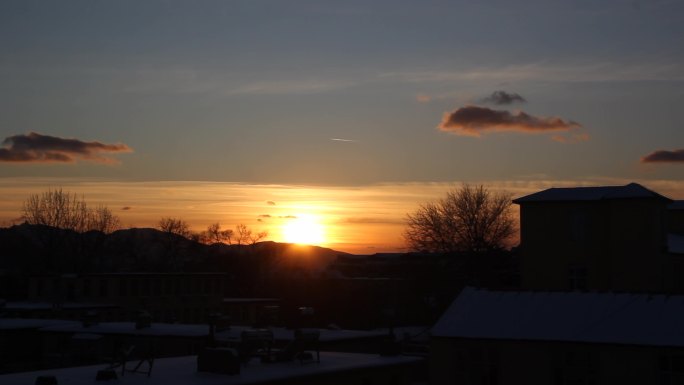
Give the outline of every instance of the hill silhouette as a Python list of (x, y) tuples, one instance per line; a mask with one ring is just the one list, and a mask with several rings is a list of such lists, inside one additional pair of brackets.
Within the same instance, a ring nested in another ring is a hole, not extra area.
[(0, 270), (23, 274), (54, 273), (74, 272), (78, 273), (139, 271), (172, 272), (215, 271), (234, 271), (258, 266), (261, 272), (295, 269), (310, 272), (321, 271), (338, 256), (348, 254), (331, 249), (317, 246), (306, 246), (268, 241), (249, 245), (205, 244), (177, 235), (165, 233), (153, 228), (132, 228), (119, 230), (110, 234), (94, 231), (82, 233), (39, 225), (22, 224), (0, 229)]

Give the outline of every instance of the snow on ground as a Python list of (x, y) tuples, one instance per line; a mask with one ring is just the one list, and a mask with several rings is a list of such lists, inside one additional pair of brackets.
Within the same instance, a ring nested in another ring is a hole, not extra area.
[[(128, 373), (122, 378), (118, 372), (119, 379), (110, 383), (117, 384), (174, 385), (218, 385), (251, 384), (314, 375), (319, 375), (359, 369), (416, 363), (422, 360), (421, 358), (405, 356), (384, 357), (378, 355), (332, 352), (321, 352), (321, 362), (301, 364), (297, 361), (265, 364), (253, 361), (246, 366), (241, 366), (241, 373), (237, 375), (229, 375), (197, 372), (197, 357), (193, 356), (159, 359), (155, 360), (151, 376), (149, 378), (144, 374), (136, 374)], [(66, 384), (70, 385), (101, 384), (110, 382), (96, 382), (95, 377), (98, 370), (103, 369), (105, 364), (85, 367), (80, 367), (0, 375), (0, 384), (25, 385), (34, 385), (36, 377), (44, 375), (55, 375), (59, 385)]]

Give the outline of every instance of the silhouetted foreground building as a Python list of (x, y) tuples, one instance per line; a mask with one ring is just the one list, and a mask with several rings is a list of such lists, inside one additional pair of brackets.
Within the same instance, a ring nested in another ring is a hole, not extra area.
[(684, 296), (676, 296), (620, 293), (542, 292), (502, 292), (465, 288), (432, 330), (430, 375), (434, 384), (681, 384), (684, 379), (684, 331)]
[(520, 245), (522, 289), (533, 290), (584, 290), (684, 293), (684, 259), (681, 254), (684, 250), (684, 241), (676, 233), (684, 230), (684, 216), (667, 209), (672, 200), (635, 183), (622, 186), (562, 188), (552, 188), (519, 198), (512, 201), (520, 205), (521, 237)]
[(552, 188), (513, 200), (520, 206), (521, 240), (519, 248), (522, 291), (491, 291), (465, 288), (433, 328), (431, 347), (431, 378), (434, 384), (684, 384), (684, 295), (671, 295), (684, 292), (684, 215), (679, 211), (684, 206), (633, 182), (625, 186)]
[(225, 273), (132, 273), (69, 274), (57, 275), (46, 274), (29, 277), (29, 299), (20, 303), (8, 303), (4, 310), (14, 316), (22, 316), (26, 318), (50, 318), (79, 319), (84, 310), (97, 310), (101, 321), (134, 321), (139, 311), (147, 311), (154, 322), (206, 323), (209, 314), (220, 313), (231, 317), (231, 322), (239, 324), (255, 324), (261, 316), (264, 307), (278, 304), (278, 299), (270, 298), (234, 298), (236, 289), (230, 275)]

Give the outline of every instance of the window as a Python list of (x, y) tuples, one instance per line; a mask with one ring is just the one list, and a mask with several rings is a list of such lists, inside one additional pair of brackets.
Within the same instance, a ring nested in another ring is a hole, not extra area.
[(90, 279), (87, 278), (83, 280), (83, 291), (82, 293), (83, 297), (88, 298), (91, 296), (91, 283)]
[(119, 295), (120, 297), (124, 297), (127, 296), (127, 280), (122, 278), (119, 281)]
[(149, 278), (142, 278), (141, 283), (141, 295), (146, 296), (150, 296), (151, 292), (151, 283)]
[(587, 230), (589, 222), (588, 215), (586, 211), (577, 209), (572, 212), (571, 217), (570, 231), (571, 241), (579, 244), (583, 244), (587, 238)]
[(130, 295), (133, 296), (138, 296), (139, 294), (139, 284), (138, 280), (134, 278), (130, 280)]
[(108, 295), (108, 280), (103, 278), (102, 278), (99, 283), (99, 296), (102, 297), (107, 297)]
[(564, 351), (556, 356), (556, 363), (554, 373), (554, 380), (553, 384), (558, 385), (593, 385), (599, 383), (597, 374), (596, 355), (588, 349), (573, 349)]
[(579, 291), (586, 290), (587, 286), (587, 269), (583, 267), (575, 267), (570, 268), (568, 273), (569, 277), (569, 289)]
[(498, 384), (498, 355), (495, 349), (482, 347), (473, 347), (466, 349), (459, 349), (456, 354), (456, 360), (453, 367), (457, 383), (480, 385), (494, 385)]
[(684, 384), (684, 354), (673, 354), (661, 354), (659, 361), (660, 383), (662, 385), (680, 385)]

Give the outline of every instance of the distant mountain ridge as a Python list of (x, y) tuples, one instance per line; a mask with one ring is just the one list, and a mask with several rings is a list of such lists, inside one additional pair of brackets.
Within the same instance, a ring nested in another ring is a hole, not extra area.
[(266, 263), (268, 268), (295, 268), (313, 272), (322, 270), (339, 256), (350, 254), (319, 246), (307, 246), (269, 241), (261, 242), (251, 245), (205, 244), (173, 234), (169, 234), (153, 228), (133, 228), (118, 230), (110, 234), (93, 231), (82, 233), (39, 225), (22, 224), (0, 229), (0, 269), (29, 273), (66, 272), (171, 271), (231, 271), (251, 264)]

